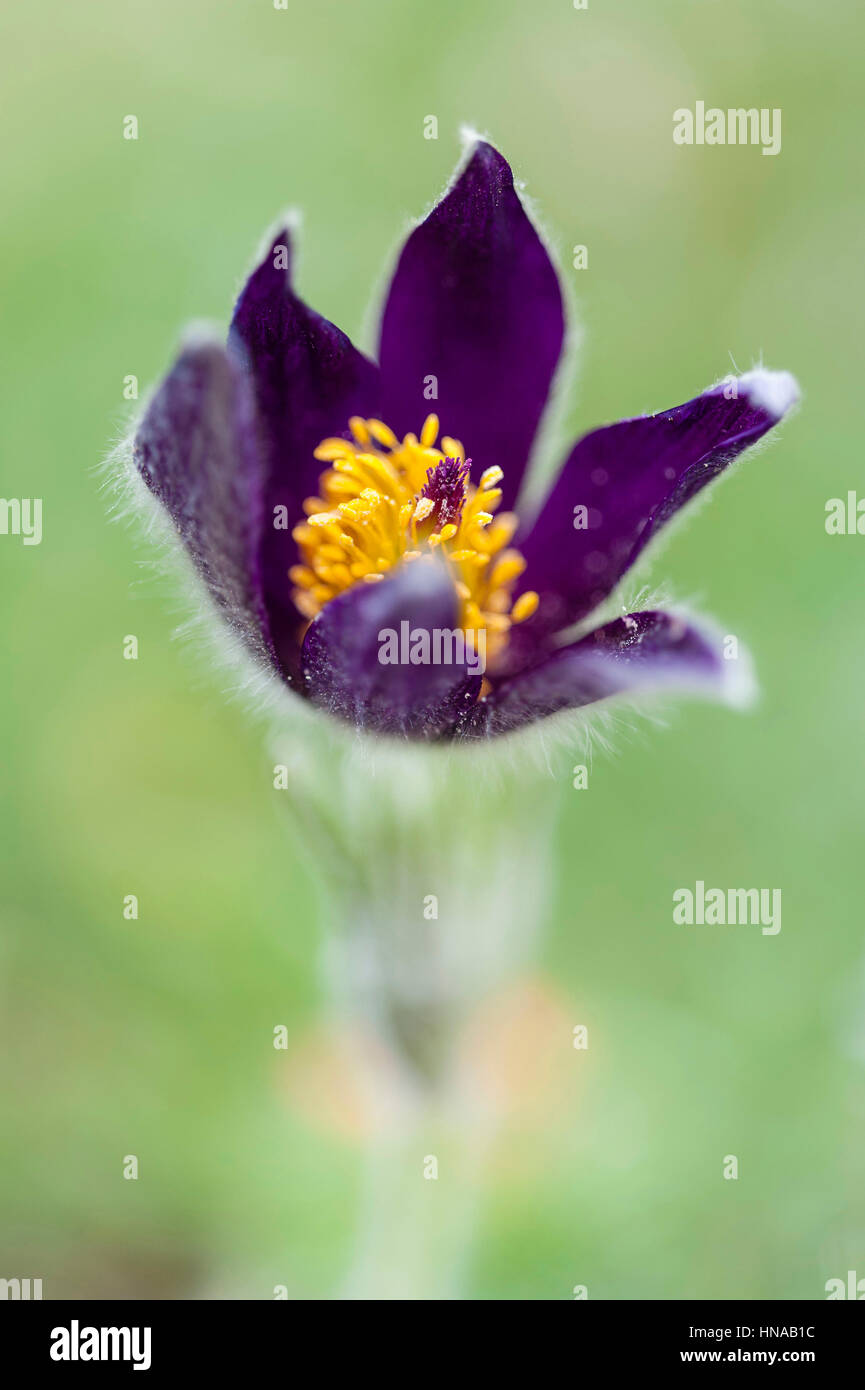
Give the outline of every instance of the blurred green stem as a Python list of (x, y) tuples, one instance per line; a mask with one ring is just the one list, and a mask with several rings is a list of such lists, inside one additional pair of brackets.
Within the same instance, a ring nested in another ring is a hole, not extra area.
[(439, 1091), (427, 1091), (393, 1104), (369, 1144), (354, 1257), (339, 1294), (342, 1298), (372, 1300), (448, 1300), (461, 1296), (478, 1212), (482, 1167), (493, 1126), (479, 1113), (470, 1114)]
[(492, 1109), (481, 1094), (469, 1093), (459, 1047), (466, 1025), (481, 1002), (513, 976), (532, 951), (546, 904), (558, 787), (547, 775), (488, 748), (478, 753), (384, 745), (370, 758), (330, 737), (324, 750), (291, 744), (291, 776), (297, 820), (322, 874), (329, 928), (327, 956), (333, 1001), (341, 1020), (351, 1019), (372, 1048), (366, 1083), (371, 1138), (357, 1252), (343, 1294), (354, 1298), (456, 1298), (471, 1236), (481, 1162), (489, 1137)]

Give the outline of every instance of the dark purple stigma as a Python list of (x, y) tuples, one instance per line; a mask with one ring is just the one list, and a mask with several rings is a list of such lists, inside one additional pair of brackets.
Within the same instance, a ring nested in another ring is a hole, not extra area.
[(463, 506), (466, 498), (466, 485), (469, 479), (471, 459), (467, 459), (463, 462), (456, 458), (446, 457), (442, 462), (427, 471), (427, 480), (420, 495), (433, 501), (433, 510), (429, 517), (434, 518), (437, 530), (448, 524), (459, 525)]

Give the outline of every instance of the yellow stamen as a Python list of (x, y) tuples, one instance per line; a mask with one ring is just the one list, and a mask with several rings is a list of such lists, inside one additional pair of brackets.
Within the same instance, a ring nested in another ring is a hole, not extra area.
[(421, 430), (420, 443), (425, 447), (432, 447), (437, 437), (439, 428), (439, 420), (436, 414), (430, 414), (426, 418)]
[(349, 427), (356, 441), (362, 445), (368, 445), (370, 442), (370, 433), (366, 422), (361, 417), (353, 416), (349, 421)]
[(518, 578), (525, 571), (525, 562), (521, 554), (514, 550), (504, 550), (499, 555), (494, 568), (495, 584), (504, 586)]
[(533, 591), (526, 591), (516, 600), (511, 611), (511, 618), (514, 623), (519, 623), (528, 619), (537, 610), (539, 603), (539, 595)]
[(502, 469), (496, 465), (494, 465), (484, 471), (479, 482), (479, 488), (484, 491), (490, 488), (503, 479), (504, 475)]
[(314, 457), (320, 461), (330, 461), (343, 457), (347, 448), (346, 441), (336, 438), (330, 438), (322, 441), (314, 451)]
[(538, 607), (538, 594), (527, 591), (514, 601), (512, 592), (526, 565), (520, 553), (508, 547), (519, 524), (513, 513), (500, 513), (502, 469), (495, 463), (484, 470), (477, 485), (464, 481), (464, 496), (439, 493), (427, 477), (448, 459), (464, 464), (467, 456), (461, 442), (445, 434), (438, 443), (440, 420), (432, 413), (423, 422), (419, 435), (407, 433), (401, 441), (382, 420), (352, 417), (348, 424), (351, 438), (327, 437), (313, 453), (324, 466), (316, 494), (303, 502), (304, 517), (292, 530), (300, 561), (288, 570), (295, 604), (305, 619), (312, 619), (331, 599), (358, 583), (379, 583), (394, 566), (437, 552), (448, 567), (459, 602), (459, 624), (469, 637), (482, 630), (486, 632), (488, 662), (507, 642), (511, 625), (528, 620)]
[(399, 444), (397, 437), (389, 427), (379, 420), (371, 419), (366, 422), (369, 432), (376, 442), (391, 450), (397, 448)]

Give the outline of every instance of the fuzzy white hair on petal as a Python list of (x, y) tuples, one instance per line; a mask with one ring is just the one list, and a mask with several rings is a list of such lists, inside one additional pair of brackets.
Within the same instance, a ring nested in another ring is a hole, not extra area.
[(738, 381), (739, 390), (744, 392), (753, 405), (764, 410), (776, 419), (780, 419), (800, 398), (799, 386), (794, 376), (789, 371), (772, 371), (759, 367), (741, 376)]
[[(129, 528), (150, 553), (139, 565), (148, 580), (162, 588), (173, 616), (173, 635), (190, 652), (190, 663), (204, 687), (215, 675), (223, 696), (244, 708), (257, 722), (307, 728), (309, 723), (322, 720), (319, 714), (278, 676), (274, 669), (252, 654), (243, 639), (226, 622), (182, 542), (168, 514), (146, 486), (133, 462), (134, 440), (155, 391), (149, 393), (131, 424), (98, 468), (110, 519)], [(204, 323), (188, 326), (182, 340), (186, 346), (214, 342), (212, 330)]]
[(470, 151), (480, 142), (484, 140), (490, 143), (489, 137), (467, 123), (463, 123), (459, 128), (459, 139), (464, 151)]

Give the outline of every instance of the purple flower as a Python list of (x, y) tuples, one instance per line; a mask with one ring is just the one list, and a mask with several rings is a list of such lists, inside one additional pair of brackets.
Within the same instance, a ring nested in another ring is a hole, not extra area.
[[(707, 390), (681, 406), (596, 429), (574, 444), (548, 497), (532, 521), (513, 509), (564, 344), (565, 320), (559, 277), (515, 189), (509, 164), (488, 143), (478, 142), (454, 185), (404, 243), (381, 319), (378, 366), (297, 297), (290, 281), (290, 231), (280, 231), (238, 298), (227, 345), (199, 340), (188, 345), (151, 400), (135, 439), (134, 459), (144, 481), (166, 509), (222, 614), (254, 657), (311, 702), (363, 729), (430, 740), (506, 733), (560, 711), (642, 688), (674, 687), (723, 695), (727, 668), (714, 637), (677, 614), (649, 610), (615, 618), (573, 640), (568, 631), (597, 609), (669, 519), (784, 416), (798, 396), (792, 376), (759, 369)], [(384, 634), (400, 634), (400, 659), (382, 659)]]

